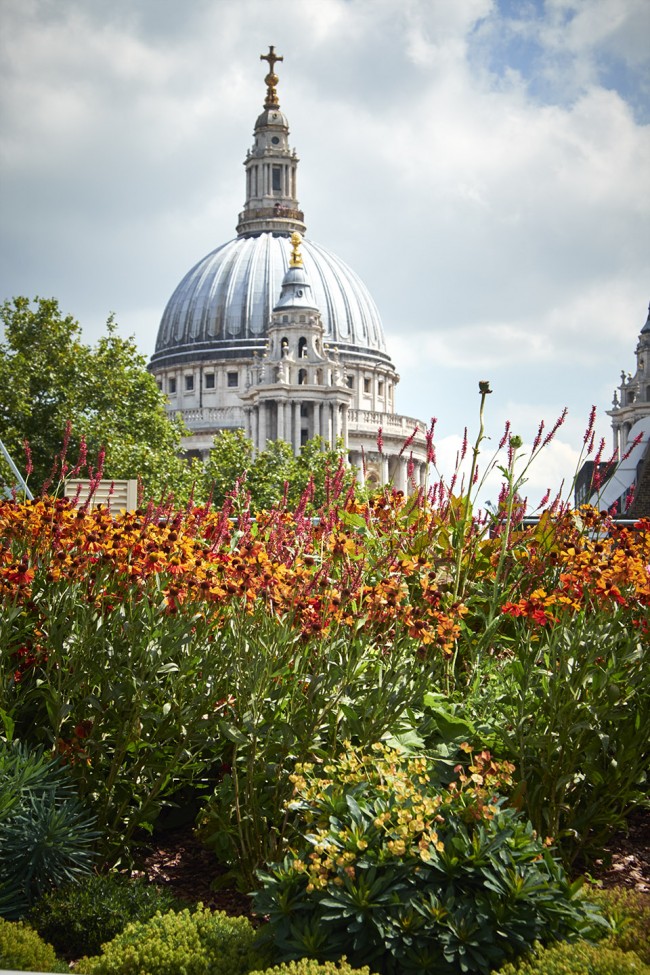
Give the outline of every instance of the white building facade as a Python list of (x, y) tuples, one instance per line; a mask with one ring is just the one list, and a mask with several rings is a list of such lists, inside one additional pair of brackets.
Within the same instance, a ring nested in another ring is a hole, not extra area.
[(614, 394), (612, 408), (607, 413), (612, 418), (613, 441), (614, 449), (620, 458), (625, 453), (631, 431), (638, 421), (650, 417), (650, 306), (647, 319), (641, 331), (635, 351), (636, 359), (636, 369), (634, 373), (621, 372), (621, 382)]
[[(245, 157), (246, 199), (237, 224), (237, 236), (209, 254), (188, 272), (175, 290), (163, 314), (150, 369), (168, 398), (170, 410), (181, 416), (189, 432), (183, 444), (188, 453), (206, 457), (218, 431), (243, 428), (259, 452), (270, 440), (281, 439), (291, 444), (296, 455), (307, 440), (320, 435), (327, 446), (342, 443), (350, 463), (372, 483), (388, 483), (405, 492), (425, 483), (427, 466), (426, 427), (421, 421), (396, 413), (395, 392), (399, 377), (387, 352), (381, 320), (374, 301), (356, 274), (339, 258), (304, 235), (306, 228), (297, 197), (297, 154), (289, 147), (289, 124), (279, 105), (275, 65), (279, 58), (270, 47), (264, 109), (255, 124), (253, 145)], [(382, 451), (376, 445), (381, 428)]]

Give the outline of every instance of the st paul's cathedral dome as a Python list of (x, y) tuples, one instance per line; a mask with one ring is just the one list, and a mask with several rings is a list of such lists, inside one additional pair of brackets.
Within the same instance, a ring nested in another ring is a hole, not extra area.
[[(289, 146), (289, 125), (279, 106), (275, 63), (284, 60), (271, 49), (261, 58), (269, 62), (264, 109), (255, 122), (253, 145), (245, 157), (246, 199), (236, 227), (237, 236), (208, 254), (185, 275), (171, 296), (163, 314), (149, 368), (168, 397), (170, 410), (181, 416), (190, 434), (183, 440), (186, 451), (206, 457), (217, 432), (242, 427), (261, 451), (269, 440), (284, 439), (298, 452), (307, 439), (320, 435), (327, 445), (342, 441), (350, 462), (374, 482), (392, 481), (398, 489), (423, 482), (427, 464), (423, 423), (395, 412), (395, 387), (400, 379), (387, 352), (379, 311), (366, 287), (352, 269), (324, 247), (303, 236), (306, 228), (297, 198), (297, 154)], [(377, 432), (382, 429), (383, 451), (377, 452)], [(403, 443), (416, 431), (407, 451), (402, 451)]]

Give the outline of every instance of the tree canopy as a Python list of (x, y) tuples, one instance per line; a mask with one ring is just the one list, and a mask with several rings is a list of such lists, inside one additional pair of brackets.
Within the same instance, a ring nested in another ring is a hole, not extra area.
[(279, 504), (285, 499), (289, 508), (296, 508), (311, 482), (310, 508), (317, 508), (325, 502), (328, 490), (342, 493), (355, 483), (355, 474), (349, 467), (342, 468), (343, 445), (339, 444), (336, 450), (327, 449), (320, 436), (308, 441), (302, 448), (299, 455), (295, 457), (289, 444), (281, 440), (268, 442), (267, 448), (254, 456), (253, 444), (241, 430), (221, 431), (215, 438), (213, 447), (205, 467), (204, 488), (212, 493), (214, 504), (221, 505), (238, 480), (242, 481), (251, 498), (253, 510), (264, 510)]
[[(270, 441), (266, 449), (255, 454), (252, 443), (240, 429), (218, 434), (207, 463), (188, 463), (182, 456), (182, 425), (167, 413), (166, 402), (133, 339), (120, 337), (112, 316), (108, 319), (105, 333), (93, 346), (83, 342), (81, 326), (71, 315), (63, 316), (55, 299), (16, 297), (0, 307), (0, 436), (17, 466), (25, 471), (27, 443), (31, 460), (30, 485), (37, 493), (53, 472), (58, 481), (64, 454), (69, 468), (74, 466), (85, 443), (89, 465), (96, 465), (100, 451), (105, 452), (103, 476), (112, 479), (140, 478), (146, 498), (159, 499), (172, 492), (180, 504), (192, 493), (198, 503), (210, 498), (219, 506), (242, 478), (254, 510), (268, 509), (286, 500), (288, 507), (296, 507), (308, 489), (312, 510), (325, 502), (328, 492), (343, 493), (355, 480), (353, 471), (342, 466), (343, 444), (330, 450), (319, 437), (306, 442), (297, 458), (286, 441)], [(3, 469), (0, 457), (0, 483)]]
[(115, 479), (140, 477), (147, 496), (159, 496), (169, 491), (183, 495), (192, 476), (186, 462), (180, 457), (182, 428), (166, 411), (165, 400), (132, 338), (119, 337), (112, 315), (107, 321), (106, 332), (93, 347), (83, 342), (80, 324), (70, 315), (63, 316), (55, 299), (16, 297), (0, 306), (0, 317), (4, 334), (0, 343), (0, 436), (19, 468), (25, 465), (24, 443), (28, 443), (33, 467), (29, 482), (38, 489), (50, 476), (55, 459), (61, 456), (69, 429), (68, 462), (74, 464), (84, 439), (90, 464), (95, 463), (100, 449), (105, 451), (104, 476)]

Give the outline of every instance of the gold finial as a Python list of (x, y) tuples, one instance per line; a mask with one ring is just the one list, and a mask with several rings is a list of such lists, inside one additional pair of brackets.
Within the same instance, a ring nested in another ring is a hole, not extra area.
[(276, 62), (283, 61), (283, 56), (275, 55), (274, 46), (270, 46), (268, 55), (260, 55), (260, 60), (264, 60), (268, 61), (269, 67), (269, 72), (264, 79), (267, 86), (266, 98), (264, 104), (265, 108), (275, 108), (279, 107), (279, 101), (276, 88), (279, 80), (278, 76), (274, 73), (274, 66)]
[(301, 267), (303, 264), (303, 260), (299, 249), (302, 242), (301, 236), (298, 232), (294, 232), (291, 236), (292, 252), (291, 258), (289, 263), (291, 267)]

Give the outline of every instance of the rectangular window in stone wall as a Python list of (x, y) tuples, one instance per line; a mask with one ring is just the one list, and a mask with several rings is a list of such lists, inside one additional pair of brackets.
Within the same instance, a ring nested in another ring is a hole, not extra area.
[(204, 375), (205, 387), (207, 389), (215, 389), (215, 373), (207, 373)]
[(193, 391), (194, 387), (194, 375), (185, 375), (185, 391)]
[(238, 372), (227, 372), (227, 386), (231, 388), (238, 386)]

